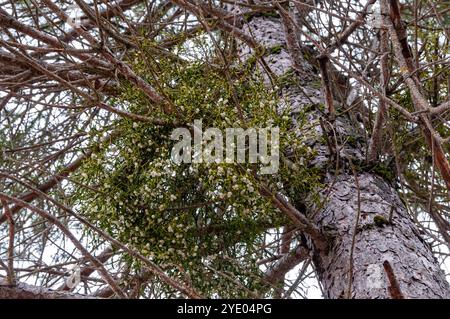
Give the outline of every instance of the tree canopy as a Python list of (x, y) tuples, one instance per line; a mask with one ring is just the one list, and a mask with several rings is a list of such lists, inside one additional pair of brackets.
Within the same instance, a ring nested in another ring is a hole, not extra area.
[[(448, 279), (450, 232), (450, 105), (449, 4), (445, 1), (352, 1), (317, 1), (73, 0), (22, 0), (0, 4), (0, 205), (4, 211), (0, 218), (0, 274), (11, 286), (25, 283), (84, 296), (134, 298), (206, 297), (213, 298), (302, 298), (325, 295), (313, 251), (331, 250), (340, 234), (335, 225), (323, 225), (314, 218), (327, 207), (335, 178), (344, 172), (355, 179), (359, 206), (353, 238), (366, 229), (393, 226), (394, 203), (385, 215), (363, 210), (358, 176), (375, 175), (397, 192), (408, 214)], [(170, 136), (175, 128), (185, 128), (193, 133), (193, 121), (201, 119), (203, 128), (279, 128), (279, 170), (274, 174), (259, 174), (262, 163), (228, 163), (224, 162), (174, 163), (171, 153), (176, 141)], [(67, 283), (77, 272), (81, 282), (73, 286)], [(48, 298), (58, 297), (49, 291)]]

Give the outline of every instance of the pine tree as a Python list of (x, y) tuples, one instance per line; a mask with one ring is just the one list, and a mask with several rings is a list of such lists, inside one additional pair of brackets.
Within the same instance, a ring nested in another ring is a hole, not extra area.
[[(0, 177), (1, 231), (4, 239), (0, 245), (0, 298), (81, 298), (94, 297), (171, 298), (175, 297), (268, 298), (303, 297), (311, 285), (326, 298), (450, 298), (450, 289), (446, 274), (449, 238), (450, 167), (449, 163), (448, 36), (445, 1), (419, 4), (415, 1), (289, 1), (209, 2), (185, 0), (159, 1), (124, 0), (107, 6), (75, 0), (78, 16), (72, 17), (65, 1), (11, 2), (0, 10), (0, 145), (2, 150)], [(252, 144), (252, 138), (261, 137), (264, 128), (269, 128), (267, 154)], [(228, 141), (227, 130), (233, 128), (243, 137)], [(219, 146), (234, 147), (230, 153), (219, 153)], [(181, 136), (190, 142), (177, 149)], [(181, 153), (192, 162), (174, 160)], [(276, 170), (263, 174), (269, 162)], [(251, 160), (252, 149), (260, 154)], [(204, 135), (196, 145), (199, 130)], [(235, 163), (243, 153), (245, 161)]]

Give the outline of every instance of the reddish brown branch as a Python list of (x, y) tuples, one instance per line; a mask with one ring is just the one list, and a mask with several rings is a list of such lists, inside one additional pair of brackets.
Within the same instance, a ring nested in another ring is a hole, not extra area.
[(14, 286), (16, 282), (15, 278), (14, 267), (14, 245), (15, 227), (15, 223), (8, 204), (5, 200), (1, 200), (3, 206), (4, 214), (7, 218), (9, 222), (9, 244), (8, 248), (7, 269), (7, 275), (8, 273), (7, 280), (9, 284), (9, 285)]
[(318, 60), (320, 68), (322, 82), (324, 90), (325, 96), (326, 107), (327, 107), (329, 118), (330, 121), (334, 121), (336, 114), (335, 105), (334, 107), (333, 100), (333, 96), (331, 88), (331, 84), (328, 69), (328, 65), (329, 61), (327, 57), (323, 58), (319, 58)]
[[(37, 187), (38, 190), (44, 193), (46, 193), (55, 186), (60, 183), (63, 179), (67, 178), (70, 174), (79, 168), (83, 163), (83, 162), (91, 156), (93, 152), (93, 148), (87, 150), (74, 161), (69, 164), (58, 173), (52, 176), (45, 182)], [(39, 197), (39, 193), (33, 191), (29, 191), (17, 197), (20, 200), (28, 203)], [(20, 211), (23, 206), (19, 204), (15, 204), (12, 208), (10, 208), (11, 215), (13, 215)], [(118, 132), (115, 132), (103, 139), (101, 143), (106, 142), (114, 138), (118, 135)], [(0, 224), (4, 223), (7, 219), (6, 213), (0, 216)]]
[(309, 252), (304, 246), (299, 246), (293, 251), (289, 253), (284, 256), (265, 274), (264, 279), (268, 283), (275, 284), (282, 280), (287, 273), (296, 266), (303, 261), (309, 256)]
[[(404, 35), (405, 30), (401, 23), (398, 22), (399, 18), (398, 1), (391, 0), (391, 20), (387, 23), (392, 41), (394, 52), (400, 67), (404, 80), (408, 87), (412, 97), (413, 102), (416, 112), (419, 112), (431, 110), (429, 103), (422, 94), (418, 79), (417, 73), (414, 73), (414, 68), (408, 45), (404, 43), (406, 35)], [(450, 194), (450, 166), (442, 146), (442, 139), (434, 129), (428, 116), (424, 113), (420, 113), (419, 116), (421, 129), (425, 138), (426, 143), (429, 148), (433, 150), (434, 163), (438, 168)]]
[(390, 294), (393, 300), (394, 299), (405, 299), (402, 292), (401, 291), (400, 287), (393, 270), (392, 267), (388, 261), (386, 259), (383, 264), (384, 269), (387, 275), (390, 285), (388, 288)]

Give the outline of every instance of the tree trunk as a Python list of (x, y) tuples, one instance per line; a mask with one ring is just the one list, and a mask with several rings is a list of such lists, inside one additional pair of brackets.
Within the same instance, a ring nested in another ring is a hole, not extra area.
[[(352, 160), (364, 160), (363, 147), (344, 145), (338, 156), (348, 165), (341, 168), (339, 176), (332, 177), (327, 174), (327, 186), (332, 185), (331, 192), (328, 186), (322, 193), (325, 205), (314, 214), (313, 221), (329, 235), (333, 237), (328, 254), (322, 254), (312, 247), (313, 261), (320, 281), (324, 289), (326, 298), (450, 298), (450, 288), (441, 269), (428, 244), (423, 240), (416, 225), (412, 220), (394, 188), (382, 178), (374, 174), (360, 172), (357, 182), (350, 168)], [(291, 106), (293, 119), (298, 110), (319, 103), (324, 103), (324, 93), (310, 80), (318, 77), (312, 70), (312, 66), (296, 53), (292, 40), (286, 41), (291, 31), (283, 22), (281, 17), (267, 16), (256, 16), (243, 24), (243, 31), (266, 49), (265, 61), (277, 76), (281, 76), (295, 69), (301, 83), (300, 87), (295, 85), (286, 86), (283, 90), (283, 94)], [(356, 126), (346, 119), (337, 118), (334, 123), (334, 130), (341, 136), (358, 135)], [(313, 145), (318, 152), (314, 165), (325, 168), (325, 164), (330, 160), (331, 152), (323, 142)], [(240, 48), (240, 53), (243, 60), (253, 52), (243, 44)], [(320, 115), (313, 110), (310, 121), (317, 120)], [(315, 130), (320, 134), (324, 134), (322, 127), (318, 125)], [(294, 55), (296, 62), (291, 61)], [(278, 50), (270, 50), (277, 46)], [(359, 219), (358, 226), (355, 219)]]
[[(416, 225), (412, 220), (394, 188), (381, 178), (372, 174), (358, 174), (358, 184), (353, 175), (342, 175), (338, 176), (328, 197), (325, 208), (319, 211), (314, 220), (319, 226), (333, 229), (334, 241), (327, 255), (315, 254), (313, 259), (327, 298), (347, 298), (351, 272), (351, 298), (450, 298), (449, 286), (442, 271), (429, 246), (422, 238)], [(355, 230), (353, 253), (352, 262), (350, 257)], [(359, 214), (358, 226), (354, 227)], [(353, 272), (349, 265), (353, 262)]]

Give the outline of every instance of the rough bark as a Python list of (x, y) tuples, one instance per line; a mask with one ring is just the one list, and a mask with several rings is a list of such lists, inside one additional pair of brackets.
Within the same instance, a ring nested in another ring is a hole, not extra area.
[(91, 297), (74, 293), (60, 291), (56, 291), (41, 287), (34, 286), (22, 283), (18, 283), (17, 285), (13, 286), (8, 285), (1, 277), (0, 279), (0, 299), (92, 299), (95, 297)]
[[(359, 190), (351, 169), (351, 161), (359, 161), (365, 158), (360, 147), (339, 145), (339, 154), (333, 154), (331, 147), (316, 142), (313, 146), (319, 154), (313, 164), (326, 170), (326, 165), (330, 160), (342, 162), (339, 176), (327, 176), (325, 185), (333, 185), (330, 191), (328, 187), (322, 191), (325, 203), (312, 217), (315, 224), (325, 230), (331, 238), (330, 250), (326, 253), (312, 247), (313, 261), (327, 298), (395, 298), (392, 286), (395, 282), (405, 298), (450, 298), (450, 287), (431, 250), (421, 236), (417, 226), (412, 220), (394, 188), (382, 178), (374, 174), (360, 172), (358, 176)], [(293, 62), (288, 50), (282, 19), (276, 17), (258, 16), (243, 24), (243, 31), (267, 49), (281, 46), (281, 50), (266, 55), (264, 59), (276, 75), (281, 76), (295, 68), (299, 73), (300, 86), (293, 85), (283, 88), (283, 95), (292, 109), (291, 113), (295, 122), (295, 115), (301, 109), (319, 103), (324, 104), (323, 92), (311, 83), (316, 76), (312, 71), (312, 67), (306, 60)], [(358, 129), (345, 118), (335, 118), (334, 129), (337, 134), (343, 136), (358, 136)], [(252, 50), (242, 45), (240, 54), (243, 59), (252, 54)], [(320, 115), (313, 111), (310, 116), (311, 122), (318, 119)], [(319, 124), (316, 128), (318, 135), (327, 134)], [(387, 261), (393, 271), (388, 274), (383, 265)], [(298, 70), (299, 65), (303, 66), (302, 70)], [(360, 222), (356, 225), (357, 216)]]
[[(358, 175), (360, 205), (358, 205), (358, 191), (354, 176), (342, 175), (338, 177), (332, 188), (325, 208), (319, 211), (314, 220), (320, 226), (333, 230), (334, 240), (328, 255), (315, 255), (314, 261), (327, 298), (347, 297), (350, 273), (349, 266), (353, 235), (356, 229), (354, 249), (351, 294), (351, 298), (396, 298), (389, 291), (390, 282), (388, 273), (382, 265), (387, 260), (392, 267), (394, 276), (405, 298), (450, 298), (449, 287), (444, 275), (432, 253), (431, 248), (423, 239), (394, 188), (381, 178), (367, 173)], [(358, 224), (355, 228), (358, 212), (360, 212)]]

